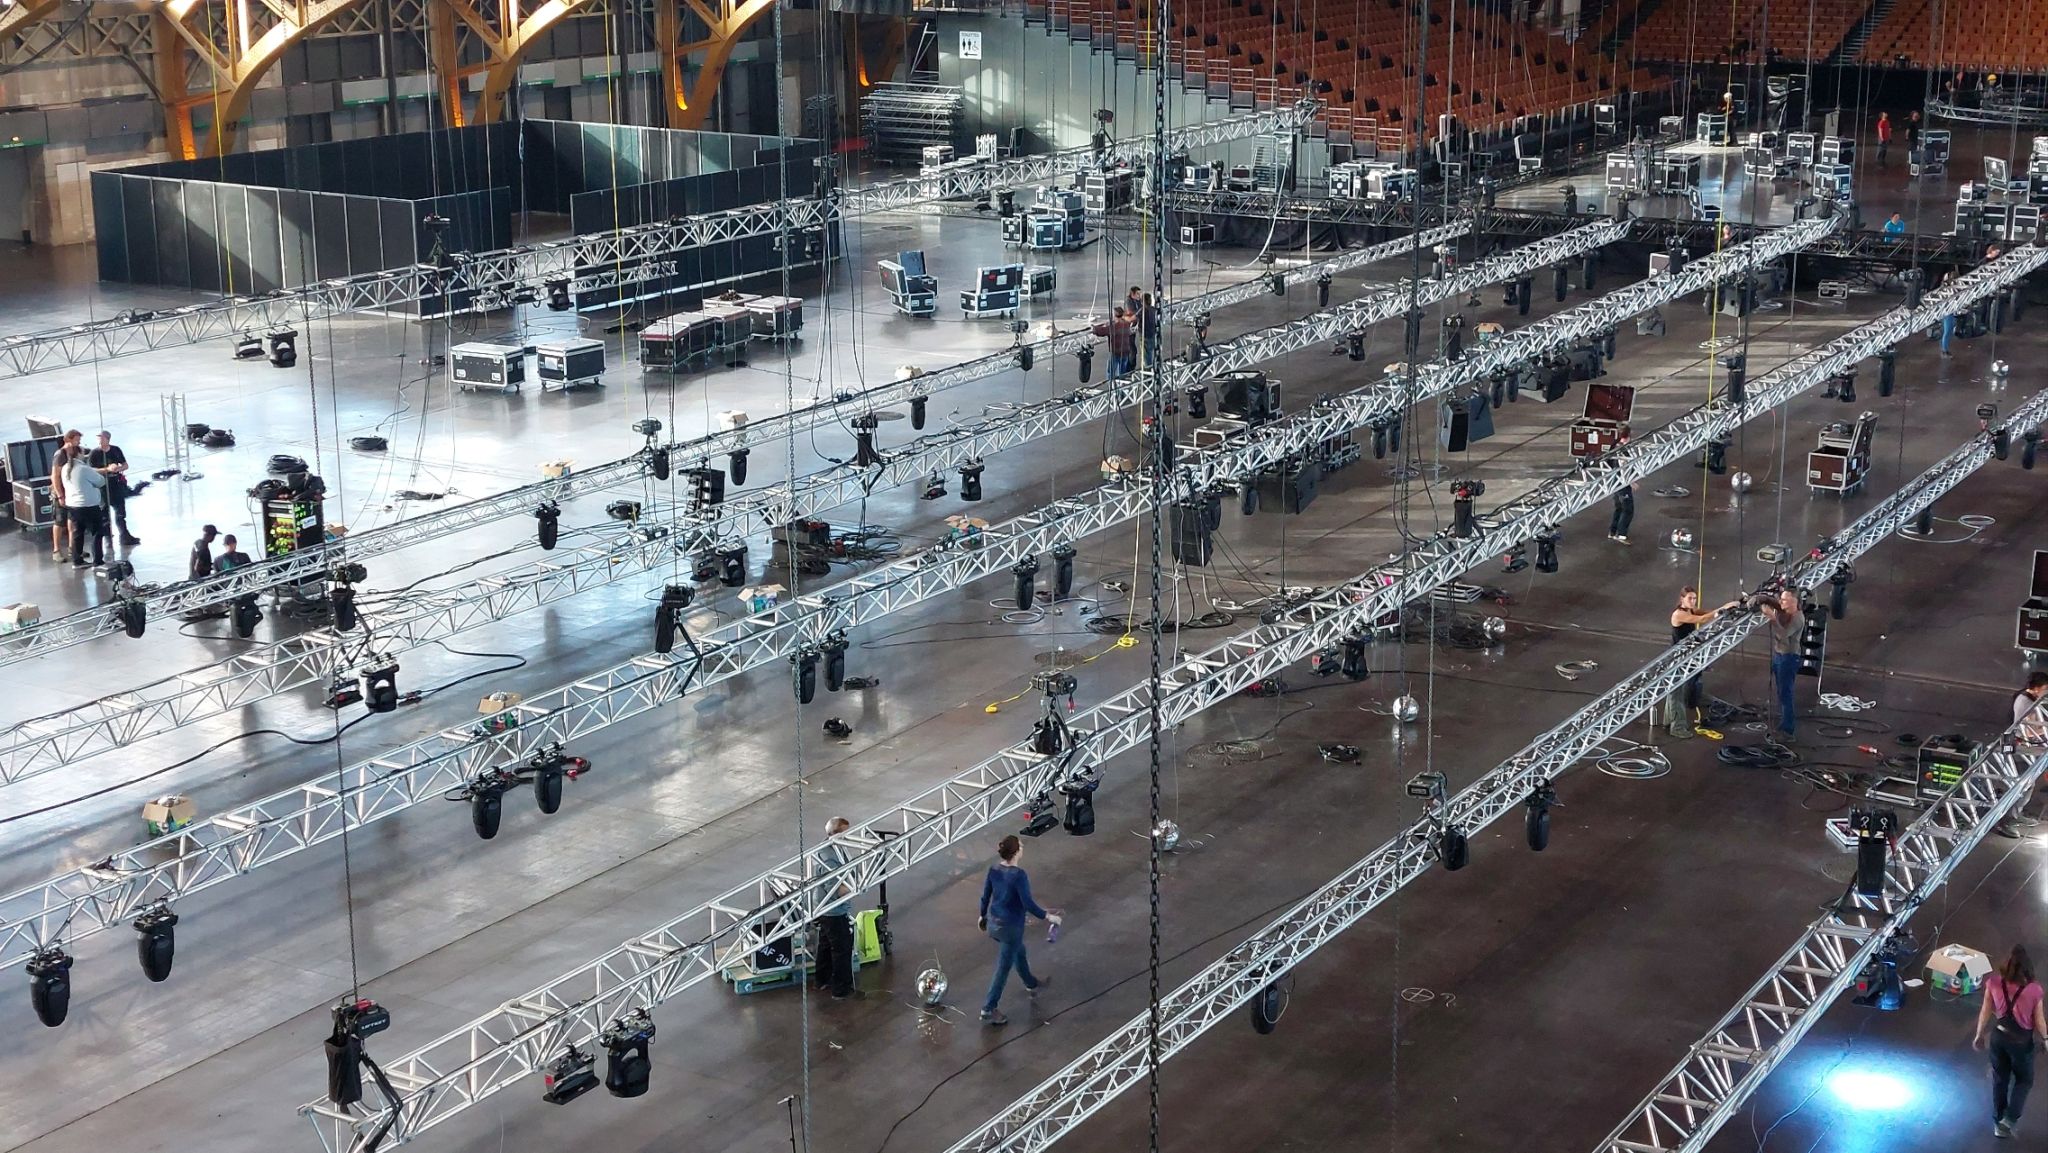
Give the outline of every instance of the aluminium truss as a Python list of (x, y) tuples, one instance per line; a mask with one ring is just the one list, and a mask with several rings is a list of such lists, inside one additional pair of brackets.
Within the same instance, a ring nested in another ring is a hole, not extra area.
[[(349, 1148), (354, 1136), (393, 1121), (392, 1137), (406, 1141), (537, 1070), (566, 1045), (588, 1043), (614, 1017), (633, 1008), (651, 1008), (809, 922), (846, 884), (865, 891), (1031, 803), (1066, 770), (1073, 757), (1041, 757), (1026, 744), (1006, 749), (943, 785), (849, 831), (839, 841), (860, 850), (838, 868), (820, 861), (816, 849), (690, 912), (386, 1067), (403, 1100), (394, 1120), (386, 1110), (362, 1115), (322, 1102), (301, 1107), (333, 1153)], [(1497, 549), (1491, 534), (1477, 541), (1448, 542), (1421, 568), (1383, 567), (1295, 606), (1279, 619), (1181, 663), (1162, 678), (1161, 723), (1175, 725), (1321, 649), (1487, 560)], [(1078, 754), (1097, 765), (1142, 744), (1148, 735), (1149, 686), (1141, 685), (1073, 718)], [(1612, 316), (1602, 308), (1582, 318), (1582, 330), (1553, 329), (1555, 348), (1598, 331)], [(1235, 459), (1221, 472), (1198, 471), (1182, 481), (1185, 492), (1261, 458)], [(1720, 275), (1735, 275), (1760, 255), (1728, 252)], [(1302, 430), (1315, 442), (1333, 431), (1311, 412)], [(1664, 292), (1691, 291), (1675, 278), (1659, 278)], [(1641, 309), (1671, 297), (1638, 294)], [(1578, 500), (1586, 486), (1573, 482), (1569, 496)], [(1491, 368), (1476, 364), (1467, 370), (1481, 376)], [(875, 846), (869, 838), (892, 833)]]
[[(644, 655), (527, 700), (507, 712), (511, 724), (447, 730), (346, 768), (340, 790), (331, 774), (209, 818), (120, 854), (0, 898), (0, 967), (24, 961), (38, 948), (81, 939), (125, 921), (158, 901), (179, 900), (441, 795), (494, 764), (520, 762), (552, 744), (583, 737), (739, 674), (794, 654), (836, 628), (857, 625), (956, 588), (1065, 541), (1132, 520), (1150, 507), (1148, 491), (1119, 487), (1064, 501), (990, 531), (990, 546), (956, 555), (935, 548), (712, 632), (686, 652)], [(1340, 433), (1403, 409), (1409, 396), (1398, 387), (1382, 386), (1323, 402), (1308, 412), (1212, 452), (1190, 451), (1165, 500), (1257, 472)], [(1150, 394), (1149, 378), (1135, 375), (1115, 387), (1033, 406), (1037, 415), (1051, 422), (1115, 396), (1119, 407)], [(1424, 295), (1464, 292), (1489, 274), (1510, 275), (1523, 265), (1511, 254), (1472, 266), (1458, 278), (1426, 284)], [(648, 543), (647, 565), (677, 545), (664, 537)], [(962, 441), (948, 436), (938, 451), (957, 451)], [(1407, 297), (1405, 286), (1377, 294)]]
[[(479, 298), (453, 311), (504, 308), (523, 290), (540, 291), (551, 281), (571, 281), (572, 291), (646, 279), (655, 272), (654, 263), (698, 246), (818, 230), (845, 216), (910, 207), (935, 200), (987, 195), (996, 189), (1051, 180), (1140, 156), (1155, 143), (1147, 137), (1112, 142), (1101, 153), (1087, 147), (960, 168), (930, 177), (919, 176), (839, 191), (824, 199), (797, 198), (496, 251), (454, 255), (452, 267), (421, 264), (252, 297), (235, 297), (167, 310), (125, 312), (107, 320), (0, 338), (0, 379), (231, 336), (255, 328), (306, 323), (348, 313), (393, 311), (440, 299)], [(1306, 102), (1172, 130), (1170, 146), (1197, 149), (1244, 138), (1296, 132), (1312, 120), (1317, 106)]]
[[(653, 451), (646, 450), (560, 478), (543, 479), (484, 499), (462, 503), (352, 536), (346, 541), (298, 551), (197, 581), (178, 582), (136, 597), (151, 618), (174, 616), (248, 595), (321, 577), (339, 563), (360, 562), (471, 528), (530, 513), (536, 506), (633, 484), (648, 474)], [(761, 446), (837, 424), (880, 407), (921, 399), (1000, 374), (1016, 366), (1021, 349), (998, 352), (936, 372), (831, 397), (793, 411), (663, 448), (672, 459), (697, 460)], [(51, 619), (0, 637), (0, 667), (68, 645), (122, 631), (118, 600)], [(1030, 178), (1048, 179), (1046, 165), (1078, 164), (1077, 150), (966, 170), (955, 182), (975, 179), (996, 187)], [(1268, 281), (1247, 281), (1164, 307), (1165, 320), (1178, 321), (1261, 296)], [(1333, 275), (1401, 253), (1416, 241), (1412, 236), (1341, 254), (1305, 272)], [(1267, 129), (1288, 119), (1263, 113), (1181, 130), (1205, 144), (1251, 128)], [(1096, 343), (1091, 330), (1057, 335), (1028, 346), (1036, 359), (1077, 352)], [(1427, 230), (1421, 242), (1433, 246), (1469, 233), (1471, 221), (1452, 220)], [(893, 196), (906, 205), (915, 203), (896, 181), (862, 190), (879, 205)], [(207, 305), (180, 310), (196, 318)], [(910, 182), (930, 191), (930, 180), (915, 178)]]
[[(726, 502), (712, 516), (680, 516), (647, 529), (621, 531), (566, 558), (553, 555), (449, 589), (410, 597), (394, 606), (365, 613), (378, 660), (649, 570), (670, 557), (807, 515), (1111, 414), (1148, 397), (1147, 384), (1130, 379), (1095, 389), (1084, 389), (925, 438), (892, 453), (881, 470), (835, 468)], [(12, 726), (0, 734), (0, 786), (48, 772), (88, 756), (141, 741), (192, 722), (330, 679), (353, 660), (360, 634), (321, 629), (237, 652), (231, 658)], [(931, 394), (1015, 367), (1015, 352), (1005, 351), (890, 387), (890, 396)], [(1419, 240), (1412, 237), (1340, 254), (1294, 275), (1335, 275), (1399, 254)], [(1168, 309), (1181, 315), (1224, 308), (1269, 294), (1263, 278), (1214, 290)], [(1466, 280), (1440, 290), (1450, 292), (1493, 270), (1509, 276), (1530, 257), (1476, 265)], [(838, 418), (836, 406), (801, 410), (785, 432)], [(1431, 247), (1462, 235), (1470, 225), (1459, 222), (1425, 231), (1418, 242)], [(1055, 351), (1086, 347), (1094, 336), (1086, 331), (1041, 343)], [(608, 468), (637, 475), (647, 460), (644, 452)], [(1379, 313), (1406, 290), (1389, 289), (1368, 298)], [(726, 433), (695, 443), (696, 448), (727, 443), (736, 434)], [(351, 539), (346, 556), (358, 560), (366, 553)], [(393, 538), (379, 536), (379, 552)]]
[(1601, 1153), (1659, 1153), (1700, 1150), (1741, 1107), (1833, 1003), (1855, 986), (1857, 977), (1996, 825), (2024, 802), (2048, 765), (2048, 751), (2019, 749), (2020, 726), (2015, 724), (1928, 810), (1911, 823), (1889, 848), (1882, 892), (1874, 897), (1850, 891), (1812, 922), (1798, 940), (1707, 1034), (1691, 1046), (1686, 1056), (1636, 1108), (1631, 1117), (1598, 1144)]
[[(1403, 831), (1160, 1000), (1158, 1056), (1165, 1061), (1238, 1009), (1434, 865), (1436, 830), (1454, 826), (1470, 836), (1523, 805), (1535, 790), (1551, 784), (1596, 747), (1749, 636), (1762, 618), (1748, 613), (1724, 616), (1623, 679), (1621, 683)], [(1142, 1013), (960, 1141), (948, 1153), (1016, 1153), (1044, 1149), (1148, 1074), (1151, 1016)], [(1789, 587), (1812, 589), (1907, 523), (1993, 457), (1991, 434), (1982, 433), (1820, 546), (1785, 578)], [(1660, 1134), (1680, 1118), (1726, 1117), (1712, 1105), (1750, 1080), (1720, 1081), (1761, 1058), (1732, 1037), (1751, 1024), (1795, 1039), (1807, 1024), (1796, 1007), (1775, 1012), (1752, 1001), (1753, 1018), (1737, 1009), (1727, 1039), (1714, 1034), (1693, 1053), (1701, 1063), (1682, 1067), (1652, 1101)], [(2048, 412), (2048, 391), (2031, 398), (2011, 419), (2014, 426), (2039, 422)], [(1607, 1153), (1639, 1153), (1667, 1148), (1699, 1148), (1690, 1142), (1602, 1143)], [(1966, 802), (1947, 807), (1980, 822), (1992, 807), (1973, 789)], [(1773, 992), (1799, 988), (1799, 978), (1775, 972), (1766, 982), (1786, 981)], [(2039, 771), (2015, 772), (1996, 775), (2002, 788)], [(1828, 971), (1834, 985), (1854, 979), (1855, 968)], [(1914, 873), (1926, 863), (1924, 847), (1900, 870)], [(1993, 816), (2011, 803), (2012, 792), (2001, 792)], [(1855, 941), (1865, 952), (1878, 947), (1874, 938)], [(1619, 486), (1602, 483), (1598, 499)], [(1840, 953), (1861, 952), (1832, 941)]]

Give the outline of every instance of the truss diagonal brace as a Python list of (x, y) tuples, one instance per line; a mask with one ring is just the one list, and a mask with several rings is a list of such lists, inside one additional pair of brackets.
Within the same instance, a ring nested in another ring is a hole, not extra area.
[[(1416, 822), (1161, 1000), (1160, 1060), (1170, 1058), (1432, 866), (1435, 822), (1427, 818)], [(1450, 800), (1438, 820), (1472, 834), (1519, 807), (1537, 786), (1554, 781), (1593, 749), (1739, 643), (1759, 622), (1755, 613), (1723, 617), (1655, 659)], [(1044, 1149), (1146, 1075), (1150, 1042), (1150, 1014), (1141, 1014), (952, 1147), (948, 1153), (1023, 1153)], [(1989, 433), (1979, 435), (1828, 542), (1789, 576), (1791, 585), (1810, 589), (1887, 537), (1992, 458)], [(1974, 795), (1953, 808), (1968, 815), (1981, 838), (1985, 812), (2002, 813), (2016, 793), (2007, 790), (1997, 807)], [(2012, 419), (2016, 426), (2048, 417), (2048, 391), (2033, 397)], [(1708, 1045), (1720, 1040), (1714, 1060), (1743, 1045), (1739, 1027), (1709, 1035)], [(1604, 1153), (1636, 1153), (1665, 1146), (1632, 1141), (1603, 1144)], [(1760, 1013), (1794, 1038), (1811, 1024), (1803, 1015), (1788, 1022)], [(1660, 1089), (1675, 1094), (1702, 1092), (1704, 1077)], [(2002, 786), (2039, 773), (2038, 765), (2024, 774), (2011, 771), (1996, 775)], [(1833, 984), (1847, 984), (1856, 970), (1850, 969)]]

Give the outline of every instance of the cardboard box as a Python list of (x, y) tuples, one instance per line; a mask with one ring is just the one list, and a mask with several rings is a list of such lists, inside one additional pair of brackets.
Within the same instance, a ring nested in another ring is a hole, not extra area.
[(1926, 967), (1926, 976), (1931, 986), (1946, 993), (1959, 996), (1973, 994), (1978, 990), (1984, 978), (1993, 972), (1994, 966), (1986, 954), (1963, 945), (1953, 944), (1941, 947), (1929, 956)]
[(489, 716), (517, 706), (524, 700), (522, 694), (509, 691), (497, 691), (482, 697), (478, 707), (479, 714)]
[(544, 479), (561, 479), (571, 474), (572, 468), (572, 462), (567, 459), (545, 462), (541, 466), (541, 472)]
[(196, 807), (187, 796), (173, 794), (161, 796), (144, 804), (142, 814), (146, 831), (152, 837), (164, 836), (190, 825), (196, 818)]
[(0, 631), (9, 631), (30, 626), (40, 621), (40, 610), (38, 605), (30, 602), (15, 602), (0, 606)]
[(781, 595), (787, 590), (782, 585), (770, 583), (742, 588), (738, 594), (744, 611), (751, 613), (761, 612), (778, 606)]

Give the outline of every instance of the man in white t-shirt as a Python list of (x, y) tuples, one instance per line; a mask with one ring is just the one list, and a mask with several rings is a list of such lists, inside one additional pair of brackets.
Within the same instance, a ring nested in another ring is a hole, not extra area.
[[(2048, 751), (2048, 672), (2036, 671), (2030, 675), (2026, 686), (2016, 693), (2012, 701), (2012, 723), (2017, 729), (2016, 735), (2020, 757), (2029, 761)], [(2032, 800), (2034, 790), (2030, 785), (2011, 810), (2007, 819), (1994, 827), (1994, 833), (2009, 838), (2019, 837), (2018, 829), (2036, 826), (2040, 822), (2024, 812)]]

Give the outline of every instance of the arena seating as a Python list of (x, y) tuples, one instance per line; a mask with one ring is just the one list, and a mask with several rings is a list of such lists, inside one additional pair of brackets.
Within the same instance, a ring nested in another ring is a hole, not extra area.
[(1937, 8), (1930, 0), (1900, 0), (1871, 36), (1859, 57), (1863, 62), (1889, 64), (1903, 57), (1915, 67), (1971, 71), (2041, 69), (2048, 60), (2048, 13), (2028, 5), (2007, 4), (1978, 8), (1950, 3), (1939, 5), (1941, 28), (1934, 27)]
[(1724, 0), (1655, 0), (1655, 6), (1622, 48), (1623, 56), (1632, 51), (1638, 61), (1755, 62), (1774, 49), (1778, 59), (1824, 61), (1834, 53), (1871, 8), (1870, 0), (1812, 0), (1810, 4), (1761, 5), (1744, 0), (1733, 5)]

